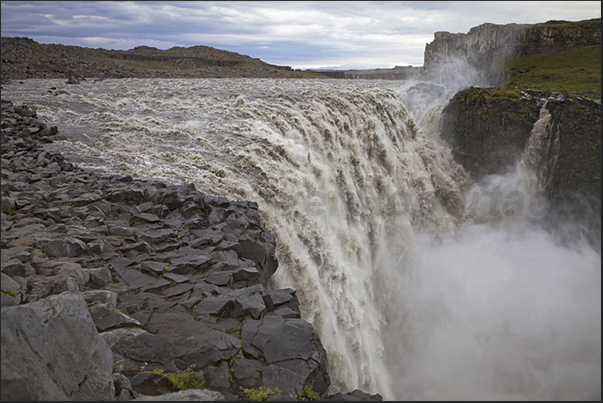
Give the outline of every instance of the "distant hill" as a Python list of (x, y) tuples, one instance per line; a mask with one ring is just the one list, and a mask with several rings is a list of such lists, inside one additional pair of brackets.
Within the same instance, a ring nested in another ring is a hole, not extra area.
[(371, 79), (394, 80), (404, 80), (415, 79), (419, 77), (422, 71), (422, 67), (404, 66), (396, 66), (393, 68), (361, 69), (347, 70), (331, 70), (327, 69), (305, 70), (309, 72), (317, 72), (334, 78), (357, 79)]
[(319, 73), (294, 70), (287, 66), (271, 65), (256, 58), (206, 46), (176, 47), (164, 50), (146, 46), (140, 46), (126, 51), (53, 44), (40, 44), (29, 38), (17, 37), (1, 37), (1, 67), (2, 79), (93, 77), (99, 78), (154, 77), (183, 77), (200, 78), (229, 77), (302, 78), (327, 77)]

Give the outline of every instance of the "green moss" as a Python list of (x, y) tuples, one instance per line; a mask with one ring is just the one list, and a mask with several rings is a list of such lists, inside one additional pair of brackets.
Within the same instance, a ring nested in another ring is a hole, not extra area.
[(545, 55), (534, 55), (512, 59), (508, 63), (508, 67), (511, 73), (510, 79), (506, 84), (506, 88), (514, 88), (518, 87), (565, 92), (574, 95), (588, 96), (600, 99), (601, 89), (601, 45), (591, 46)]
[[(491, 87), (487, 88), (479, 87), (471, 87), (460, 92), (459, 95), (462, 101), (467, 104), (475, 107), (483, 103), (487, 99), (498, 102), (503, 101), (516, 102), (520, 100), (522, 96), (520, 88), (508, 87)], [(495, 112), (493, 108), (489, 108), (488, 112), (484, 111), (481, 118), (486, 119), (489, 112)]]
[(166, 373), (161, 369), (156, 369), (150, 372), (146, 371), (141, 373), (154, 373), (162, 376), (166, 378), (173, 384), (175, 388), (179, 390), (196, 389), (204, 389), (204, 375), (202, 371), (193, 371), (195, 365), (193, 364), (188, 368), (184, 371), (179, 371), (171, 373)]
[(242, 393), (243, 397), (247, 400), (254, 401), (263, 401), (267, 400), (271, 396), (280, 394), (280, 390), (277, 388), (268, 388), (261, 386), (257, 388), (242, 389)]
[(312, 387), (313, 381), (312, 383), (308, 384), (303, 387), (302, 392), (298, 395), (296, 400), (301, 401), (317, 401), (321, 400), (321, 396), (316, 392), (315, 392)]

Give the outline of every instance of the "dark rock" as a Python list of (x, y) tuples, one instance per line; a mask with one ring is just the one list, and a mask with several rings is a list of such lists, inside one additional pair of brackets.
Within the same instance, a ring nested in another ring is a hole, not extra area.
[(140, 213), (140, 214), (133, 215), (130, 219), (130, 224), (132, 225), (150, 223), (156, 223), (161, 221), (161, 220), (157, 215), (153, 214), (144, 213)]
[(58, 296), (52, 296), (44, 300), (20, 306), (2, 308), (2, 344), (2, 400), (112, 400), (114, 396), (114, 388), (112, 378), (112, 355), (107, 345), (99, 336), (91, 320), (85, 303), (81, 296), (70, 293), (65, 293)]
[(208, 267), (212, 260), (212, 258), (203, 253), (197, 251), (195, 252), (180, 256), (177, 256), (170, 259), (170, 266), (167, 270), (174, 273), (179, 274), (191, 274), (198, 271), (202, 271)]
[(237, 355), (241, 348), (239, 340), (233, 336), (216, 330), (208, 329), (207, 331), (198, 334), (186, 336), (178, 336), (172, 339), (177, 365), (181, 368), (187, 368), (191, 365), (195, 365), (196, 368), (204, 368), (210, 365), (214, 365), (228, 360)]
[(76, 257), (82, 255), (86, 249), (86, 244), (78, 239), (74, 238), (54, 239), (49, 239), (41, 238), (35, 240), (37, 248), (39, 248), (50, 257)]
[(133, 377), (131, 381), (132, 389), (141, 395), (152, 396), (164, 395), (165, 394), (177, 391), (176, 387), (165, 377), (156, 373), (151, 372), (149, 373), (141, 373)]
[(275, 316), (266, 316), (261, 320), (249, 320), (245, 322), (242, 331), (242, 338), (244, 351), (254, 357), (264, 357), (267, 363), (296, 359), (307, 360), (311, 358), (318, 360), (326, 360), (326, 354), (322, 346), (318, 335), (309, 323), (299, 319), (285, 319)]
[(130, 380), (124, 375), (120, 373), (112, 373), (113, 381), (115, 389), (115, 400), (120, 401), (128, 401), (140, 396), (138, 393), (133, 390)]
[(356, 390), (344, 394), (340, 392), (329, 396), (324, 399), (326, 401), (381, 401), (383, 400), (380, 394), (371, 395), (356, 389)]
[(156, 396), (143, 396), (135, 399), (132, 401), (221, 401), (225, 400), (224, 396), (219, 392), (205, 389), (189, 389), (176, 392), (168, 393)]
[(262, 379), (263, 365), (260, 361), (242, 358), (244, 359), (235, 359), (232, 365), (232, 376), (237, 384), (244, 388), (256, 388), (262, 384)]
[(215, 366), (209, 367), (204, 371), (204, 375), (207, 387), (213, 389), (226, 389), (230, 387), (229, 375), (230, 371), (227, 362), (223, 362)]
[(150, 362), (166, 365), (172, 361), (174, 356), (174, 351), (172, 346), (166, 339), (161, 336), (149, 333), (139, 328), (121, 328), (102, 333), (101, 336), (109, 346), (113, 352), (141, 363)]
[(151, 230), (138, 233), (139, 239), (152, 244), (157, 244), (165, 241), (174, 235), (174, 231), (167, 229), (160, 229), (156, 230)]
[(26, 277), (25, 269), (25, 265), (20, 261), (16, 259), (13, 259), (5, 263), (2, 261), (2, 267), (1, 272), (11, 277), (16, 276)]
[(160, 295), (167, 298), (184, 294), (190, 291), (194, 288), (192, 284), (180, 284), (175, 286), (174, 286), (164, 290), (159, 293), (159, 295)]
[(239, 317), (242, 311), (241, 304), (237, 302), (234, 298), (222, 296), (218, 296), (216, 297), (207, 297), (198, 303), (195, 309), (195, 313), (202, 315), (210, 315), (222, 318), (235, 317)]
[(264, 291), (262, 285), (254, 285), (256, 286), (247, 287), (230, 291), (227, 295), (230, 297), (235, 298), (241, 308), (240, 316), (249, 315), (255, 319), (259, 319), (264, 314), (266, 307), (262, 295)]
[(205, 280), (207, 282), (219, 286), (229, 286), (232, 282), (233, 276), (233, 272), (229, 271), (221, 271), (208, 274)]

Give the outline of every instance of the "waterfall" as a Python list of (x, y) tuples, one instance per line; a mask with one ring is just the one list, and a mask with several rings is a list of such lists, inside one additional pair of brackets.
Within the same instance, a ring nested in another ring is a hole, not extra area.
[(560, 246), (539, 224), (547, 205), (533, 177), (548, 178), (557, 143), (547, 129), (548, 115), (544, 107), (523, 157), (506, 175), (492, 175), (475, 184), (453, 159), (449, 147), (438, 137), (439, 116), (450, 92), (440, 85), (393, 82), (379, 83), (356, 80), (182, 80), (106, 80), (88, 88), (50, 97), (39, 90), (62, 84), (51, 80), (29, 80), (20, 87), (3, 89), (3, 96), (35, 106), (40, 116), (70, 138), (52, 145), (84, 167), (181, 183), (194, 183), (201, 191), (233, 199), (257, 200), (263, 220), (276, 236), (279, 267), (270, 284), (276, 288), (290, 287), (297, 290), (303, 317), (315, 326), (328, 353), (333, 392), (358, 389), (383, 395), (386, 400), (521, 399), (600, 399), (601, 258), (587, 245)]
[(441, 148), (420, 132), (402, 104), (391, 91), (370, 89), (342, 96), (323, 92), (306, 92), (300, 98), (258, 99), (246, 103), (244, 112), (254, 123), (253, 134), (263, 141), (261, 150), (255, 143), (248, 149), (240, 151), (241, 161), (236, 168), (265, 178), (258, 190), (269, 227), (273, 229), (279, 242), (277, 253), (282, 267), (274, 277), (275, 285), (295, 287), (300, 297), (303, 316), (316, 327), (329, 354), (330, 370), (335, 387), (345, 391), (360, 388), (392, 398), (390, 374), (386, 364), (387, 352), (383, 343), (383, 329), (388, 327), (399, 308), (399, 280), (395, 268), (404, 264), (405, 256), (411, 253), (416, 228), (429, 228), (442, 234), (454, 232), (455, 220), (464, 213), (460, 186), (466, 179), (462, 171)]

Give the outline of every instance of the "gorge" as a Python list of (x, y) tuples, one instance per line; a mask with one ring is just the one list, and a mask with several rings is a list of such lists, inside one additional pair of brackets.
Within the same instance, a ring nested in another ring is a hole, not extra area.
[[(99, 396), (133, 398), (130, 382), (143, 384), (144, 370), (183, 371), (194, 363), (205, 372), (207, 386), (228, 399), (242, 398), (241, 388), (279, 387), (285, 398), (309, 398), (308, 385), (323, 398), (347, 398), (399, 400), (464, 399), (600, 399), (600, 99), (532, 89), (494, 88), (470, 58), (440, 65), (425, 56), (429, 73), (419, 80), (397, 81), (339, 80), (124, 78), (65, 84), (66, 77), (3, 82), (2, 231), (3, 394), (33, 393), (21, 372), (28, 362), (6, 365), (7, 345), (17, 345), (20, 338), (6, 329), (7, 311), (39, 304), (46, 324), (61, 303), (70, 308), (78, 298), (60, 291), (87, 295), (79, 307), (91, 311), (86, 334), (108, 340), (97, 349), (105, 355), (110, 346), (115, 360), (98, 364), (99, 376), (87, 375)], [(82, 399), (88, 383), (70, 376), (56, 395)], [(435, 52), (445, 35), (437, 35), (429, 54)], [(43, 365), (41, 379), (53, 373)]]

